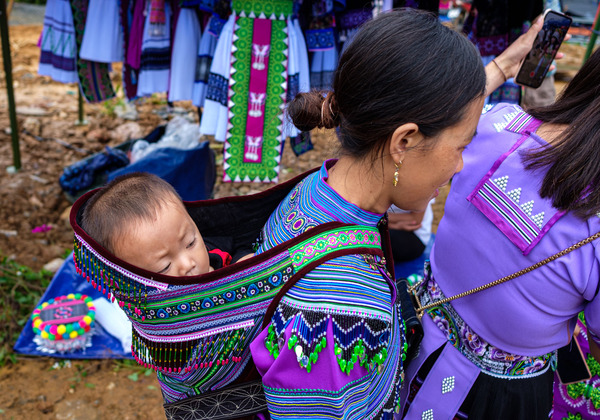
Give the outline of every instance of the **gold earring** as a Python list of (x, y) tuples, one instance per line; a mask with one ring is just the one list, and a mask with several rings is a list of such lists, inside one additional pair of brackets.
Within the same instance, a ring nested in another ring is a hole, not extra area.
[(399, 160), (399, 165), (397, 164), (395, 162), (395, 170), (394, 175), (393, 186), (396, 187), (398, 183), (399, 170), (401, 165), (402, 165), (402, 161), (400, 161)]

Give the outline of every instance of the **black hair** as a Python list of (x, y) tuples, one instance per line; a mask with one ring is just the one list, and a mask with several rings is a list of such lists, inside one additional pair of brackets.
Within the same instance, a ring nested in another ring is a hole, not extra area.
[(343, 152), (358, 158), (383, 149), (397, 127), (406, 123), (415, 123), (429, 142), (443, 130), (460, 122), (468, 105), (485, 94), (485, 71), (477, 49), (465, 36), (441, 24), (435, 15), (412, 9), (399, 9), (382, 14), (363, 25), (341, 57), (333, 81), (333, 90), (324, 97), (324, 93), (315, 91), (298, 94), (288, 107), (288, 112), (293, 122), (300, 130), (306, 131), (316, 128), (333, 128), (339, 126), (338, 134)]
[(559, 138), (552, 146), (537, 149), (526, 156), (525, 163), (527, 169), (547, 168), (539, 193), (541, 197), (551, 199), (554, 207), (561, 210), (572, 211), (581, 218), (586, 218), (600, 212), (600, 49), (594, 52), (559, 96), (556, 102), (548, 106), (529, 109), (528, 113), (546, 123), (568, 125)]
[(181, 202), (181, 198), (171, 185), (156, 175), (144, 172), (135, 172), (117, 177), (93, 195), (88, 201), (83, 211), (81, 226), (93, 239), (114, 255), (115, 245), (119, 235), (126, 231), (129, 225), (138, 221), (152, 221), (156, 216), (158, 210), (166, 203), (170, 202), (177, 203)]

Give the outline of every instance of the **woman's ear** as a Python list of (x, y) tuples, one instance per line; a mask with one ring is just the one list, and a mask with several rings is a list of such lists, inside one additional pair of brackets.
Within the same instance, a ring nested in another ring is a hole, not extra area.
[(423, 135), (420, 133), (418, 125), (414, 123), (406, 123), (396, 128), (392, 135), (390, 143), (390, 154), (396, 163), (406, 151), (415, 147), (422, 141)]

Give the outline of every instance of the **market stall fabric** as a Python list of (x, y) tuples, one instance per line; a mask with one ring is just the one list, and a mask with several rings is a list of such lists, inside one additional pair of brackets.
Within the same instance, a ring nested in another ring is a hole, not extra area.
[(123, 62), (123, 91), (129, 100), (165, 91), (169, 101), (189, 100), (203, 111), (199, 131), (224, 143), (225, 167), (223, 178), (225, 182), (277, 182), (284, 140), (289, 136), (293, 152), (300, 154), (313, 148), (309, 133), (301, 133), (291, 123), (284, 113), (286, 103), (298, 93), (313, 89), (328, 89), (340, 53), (358, 27), (374, 15), (392, 7), (392, 1), (345, 0), (51, 0), (47, 3), (45, 24), (41, 37), (40, 73), (64, 83), (78, 82), (84, 98), (90, 102), (104, 101), (116, 94), (109, 77), (111, 62)]

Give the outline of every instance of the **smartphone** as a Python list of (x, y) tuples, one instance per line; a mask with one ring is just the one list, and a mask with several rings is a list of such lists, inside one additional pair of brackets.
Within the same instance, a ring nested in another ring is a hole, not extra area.
[(563, 347), (558, 349), (557, 354), (557, 374), (561, 383), (566, 385), (591, 379), (591, 373), (576, 338), (574, 336), (570, 343)]
[(561, 13), (548, 9), (544, 15), (544, 24), (536, 39), (532, 48), (522, 63), (515, 79), (516, 83), (533, 88), (538, 88), (542, 83), (572, 22), (572, 18)]

